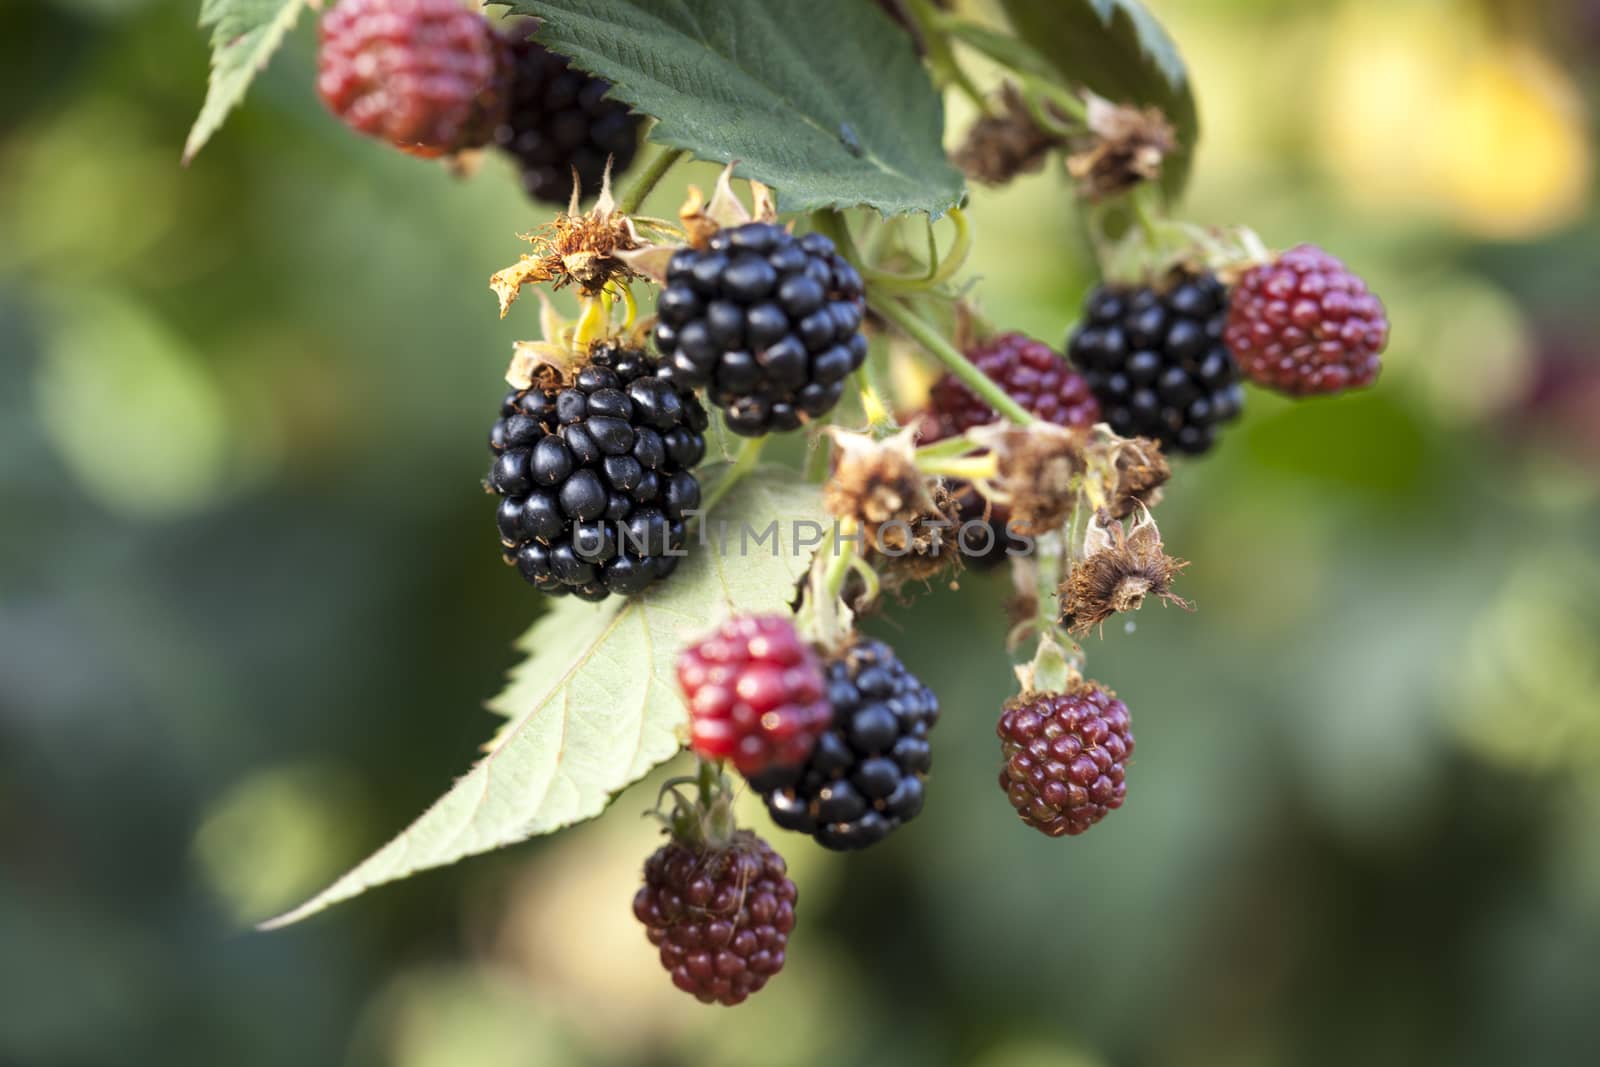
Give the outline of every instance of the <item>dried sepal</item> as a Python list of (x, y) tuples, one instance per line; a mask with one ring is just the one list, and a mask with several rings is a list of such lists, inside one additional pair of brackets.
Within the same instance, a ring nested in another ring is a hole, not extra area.
[(990, 449), (997, 457), (997, 475), (992, 483), (979, 486), (992, 498), (1010, 508), (1013, 529), (1022, 535), (1039, 536), (1061, 527), (1068, 520), (1077, 501), (1085, 472), (1088, 468), (1085, 449), (1089, 439), (1087, 431), (1037, 421), (1025, 428), (1001, 422), (968, 430), (968, 437), (981, 446)]
[(1178, 141), (1172, 125), (1158, 109), (1117, 105), (1090, 92), (1087, 96), (1088, 135), (1074, 142), (1074, 151), (1067, 158), (1067, 171), (1079, 184), (1084, 196), (1091, 200), (1102, 200), (1126, 191), (1143, 182), (1159, 178), (1164, 158), (1176, 149)]
[(644, 245), (630, 217), (618, 212), (611, 190), (608, 170), (595, 206), (587, 213), (579, 211), (576, 190), (569, 210), (538, 230), (517, 235), (532, 244), (534, 251), (491, 277), (489, 286), (498, 298), (502, 318), (525, 285), (549, 282), (555, 290), (573, 283), (587, 296), (594, 296), (612, 282), (623, 284), (643, 276), (625, 259), (625, 254)]
[(884, 440), (836, 427), (827, 428), (835, 450), (833, 471), (824, 488), (823, 503), (828, 512), (862, 533), (868, 556), (879, 565), (884, 583), (895, 588), (907, 581), (929, 580), (959, 559), (953, 532), (959, 524), (955, 502), (942, 479), (929, 477), (918, 469), (915, 458), (915, 428), (909, 427)]
[(1102, 444), (1104, 459), (1102, 468), (1106, 507), (1114, 519), (1125, 519), (1138, 508), (1152, 509), (1162, 500), (1162, 488), (1171, 477), (1171, 469), (1158, 441), (1144, 437), (1124, 438), (1117, 436), (1102, 424), (1095, 429), (1104, 432), (1106, 438)]
[(1031, 112), (1017, 87), (1008, 81), (1002, 88), (1000, 96), (1001, 111), (997, 114), (984, 114), (970, 127), (962, 142), (951, 155), (952, 161), (971, 180), (993, 185), (1004, 185), (1020, 174), (1041, 171), (1050, 151), (1067, 143), (1060, 135), (1042, 127)]
[(1148, 510), (1143, 510), (1130, 532), (1106, 510), (1098, 512), (1087, 533), (1084, 559), (1076, 563), (1058, 590), (1062, 623), (1075, 635), (1085, 634), (1118, 613), (1137, 611), (1148, 597), (1154, 597), (1192, 611), (1192, 605), (1170, 591), (1173, 581), (1189, 563), (1166, 555), (1158, 529)]

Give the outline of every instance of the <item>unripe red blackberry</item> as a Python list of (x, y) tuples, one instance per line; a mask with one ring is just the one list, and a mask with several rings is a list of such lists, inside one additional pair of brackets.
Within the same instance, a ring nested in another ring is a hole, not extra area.
[(864, 362), (869, 345), (861, 331), (865, 291), (860, 275), (823, 234), (810, 233), (798, 238), (772, 223), (753, 222), (715, 232), (704, 249), (684, 248), (672, 257), (657, 305), (656, 347), (666, 362), (665, 373), (686, 386), (706, 389), (711, 402), (724, 410), (728, 429), (745, 436), (791, 431), (831, 410), (841, 398), (847, 377)]
[(705, 412), (694, 395), (655, 375), (656, 364), (642, 353), (603, 343), (593, 346), (586, 364), (561, 380), (544, 379), (506, 396), (489, 438), (495, 458), (486, 484), (502, 498), (496, 516), (505, 558), (537, 589), (556, 595), (572, 594), (589, 601), (636, 593), (676, 568), (686, 539), (686, 514), (700, 505), (700, 487), (691, 470), (704, 455)]
[[(510, 43), (510, 102), (493, 135), (496, 143), (519, 162), (522, 184), (529, 197), (561, 206), (570, 202), (575, 171), (584, 198), (598, 194), (609, 158), (615, 175), (629, 168), (637, 152), (640, 119), (622, 102), (605, 98), (611, 83), (572, 67), (567, 59), (525, 38)], [(525, 36), (533, 28), (524, 20), (513, 32)]]
[(1062, 693), (1026, 695), (1008, 703), (997, 725), (1004, 762), (998, 781), (1023, 822), (1052, 837), (1080, 834), (1122, 805), (1125, 797), (1125, 765), (1135, 746), (1127, 707), (1114, 694), (1093, 682), (1085, 682)]
[[(967, 358), (1021, 406), (1041, 420), (1065, 427), (1088, 427), (1100, 420), (1100, 406), (1085, 380), (1065, 358), (1043, 343), (1015, 331), (994, 336), (965, 352)], [(930, 395), (930, 409), (939, 429), (925, 440), (938, 440), (998, 421), (998, 414), (964, 382), (948, 372), (934, 386)]]
[(932, 763), (927, 736), (938, 717), (938, 698), (908, 671), (889, 646), (875, 640), (860, 638), (824, 663), (832, 720), (830, 728), (819, 736), (809, 759), (797, 768), (773, 768), (749, 781), (762, 796), (775, 823), (784, 828), (812, 835), (817, 842), (834, 850), (854, 850), (874, 844), (921, 811), (924, 800), (924, 778)]
[(1340, 260), (1318, 247), (1303, 243), (1269, 263), (1252, 267), (1241, 276), (1232, 293), (1224, 340), (1246, 377), (1257, 384), (1291, 396), (1335, 393), (1372, 384), (1379, 372), (1390, 326), (1382, 302)]
[(728, 759), (743, 776), (756, 776), (776, 766), (793, 767), (804, 762), (833, 717), (825, 696), (826, 687), (818, 660), (786, 615), (738, 617), (728, 621), (714, 633), (680, 653), (676, 672), (690, 711), (690, 748), (708, 759)]
[(1221, 340), (1227, 313), (1227, 295), (1220, 281), (1212, 274), (1178, 274), (1162, 287), (1103, 286), (1093, 291), (1086, 302), (1084, 323), (1070, 337), (1069, 353), (1100, 402), (1106, 422), (1123, 437), (1145, 436), (1184, 453), (1200, 454), (1212, 447), (1218, 427), (1240, 415), (1244, 398), (1238, 367)]
[(787, 875), (784, 859), (751, 831), (737, 831), (726, 848), (695, 847), (675, 840), (659, 848), (645, 863), (644, 883), (634, 898), (633, 909), (676, 986), (705, 1003), (738, 1004), (760, 989), (783, 968), (788, 937), (794, 926), (797, 889)]
[(422, 155), (437, 155), (485, 143), (506, 102), (498, 74), (502, 47), (486, 17), (454, 0), (342, 0), (322, 17), (317, 91), (331, 111), (353, 129)]

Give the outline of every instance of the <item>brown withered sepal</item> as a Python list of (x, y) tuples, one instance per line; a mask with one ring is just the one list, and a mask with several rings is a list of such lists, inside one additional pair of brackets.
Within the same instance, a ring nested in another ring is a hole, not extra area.
[(952, 153), (952, 162), (970, 179), (992, 185), (1003, 185), (1022, 173), (1036, 173), (1042, 169), (1050, 151), (1067, 143), (1062, 137), (1041, 127), (1029, 111), (1016, 87), (1006, 82), (1000, 94), (1001, 113), (983, 115), (970, 127), (962, 142)]
[(1138, 610), (1147, 598), (1154, 597), (1192, 611), (1192, 605), (1170, 591), (1173, 581), (1189, 563), (1166, 555), (1158, 529), (1146, 510), (1130, 532), (1102, 508), (1091, 525), (1087, 558), (1076, 564), (1058, 590), (1062, 622), (1072, 634), (1082, 636), (1116, 614)]
[(1037, 422), (1025, 428), (999, 424), (968, 431), (997, 456), (997, 485), (1012, 517), (1011, 528), (1024, 536), (1041, 536), (1067, 523), (1078, 498), (1082, 476), (1088, 470), (1085, 451), (1090, 431)]
[(1173, 127), (1158, 109), (1114, 104), (1090, 94), (1087, 104), (1089, 134), (1074, 141), (1072, 154), (1067, 157), (1067, 169), (1088, 199), (1098, 201), (1121, 193), (1139, 184), (1160, 177), (1163, 160), (1177, 148), (1177, 139)]
[(1162, 500), (1162, 488), (1171, 476), (1171, 469), (1158, 441), (1142, 437), (1121, 440), (1114, 448), (1112, 470), (1114, 481), (1107, 484), (1107, 503), (1111, 516), (1116, 519), (1126, 518), (1138, 508), (1152, 509)]
[(909, 581), (928, 580), (960, 560), (955, 536), (959, 521), (956, 503), (942, 479), (927, 477), (916, 468), (913, 456), (914, 430), (909, 429), (881, 442), (864, 435), (836, 429), (830, 431), (836, 447), (833, 470), (823, 489), (824, 508), (838, 519), (852, 521), (863, 533), (867, 555), (878, 565), (882, 579), (892, 588)]

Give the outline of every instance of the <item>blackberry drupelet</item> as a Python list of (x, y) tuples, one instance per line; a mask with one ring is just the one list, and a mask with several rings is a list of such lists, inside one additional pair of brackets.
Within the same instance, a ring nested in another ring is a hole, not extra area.
[[(535, 199), (560, 206), (570, 202), (575, 171), (584, 198), (598, 194), (609, 158), (615, 175), (627, 169), (637, 153), (640, 119), (620, 101), (605, 99), (611, 83), (571, 67), (567, 59), (530, 40), (510, 41), (510, 107), (494, 132), (494, 142), (518, 161), (525, 192)], [(518, 32), (529, 32), (525, 23)]]
[(503, 48), (485, 17), (453, 0), (343, 0), (321, 18), (317, 89), (328, 108), (351, 128), (420, 155), (438, 155), (486, 143), (506, 99), (498, 70)]
[(735, 617), (678, 656), (677, 676), (690, 712), (690, 747), (705, 758), (730, 760), (742, 776), (757, 775), (774, 766), (798, 766), (810, 755), (818, 735), (832, 723), (831, 711), (826, 700), (826, 686), (818, 660), (786, 615)]
[(486, 484), (502, 498), (496, 518), (506, 557), (534, 587), (555, 595), (571, 593), (589, 601), (636, 593), (676, 568), (685, 540), (684, 514), (700, 505), (700, 486), (691, 469), (704, 457), (707, 417), (696, 397), (655, 375), (656, 363), (644, 354), (601, 342), (592, 349), (588, 362), (565, 381), (546, 380), (507, 395), (489, 439), (495, 458)]
[(928, 734), (939, 716), (936, 696), (911, 674), (887, 645), (873, 639), (859, 639), (824, 664), (833, 716), (831, 728), (819, 736), (809, 759), (800, 767), (775, 769), (750, 778), (751, 786), (761, 794), (775, 823), (784, 828), (812, 835), (819, 844), (834, 850), (852, 850), (871, 846), (920, 812), (924, 799), (924, 780), (931, 764)]
[(1099, 287), (1086, 300), (1085, 320), (1069, 340), (1069, 356), (1081, 370), (1100, 403), (1105, 421), (1120, 435), (1152, 437), (1168, 447), (1197, 456), (1213, 446), (1218, 428), (1241, 413), (1244, 396), (1238, 367), (1222, 341), (1228, 308), (1226, 291), (1218, 279), (1210, 274), (1177, 275), (1167, 287)]
[(785, 860), (766, 842), (749, 831), (737, 831), (726, 848), (714, 849), (672, 841), (658, 849), (645, 863), (644, 883), (635, 896), (633, 909), (677, 987), (704, 1002), (735, 1006), (760, 989), (783, 968), (788, 937), (794, 928), (797, 888), (787, 876)]
[(797, 238), (772, 223), (754, 222), (714, 233), (705, 249), (684, 248), (673, 256), (657, 306), (656, 346), (667, 363), (663, 372), (685, 386), (706, 389), (713, 403), (724, 410), (729, 429), (746, 436), (799, 429), (805, 418), (825, 415), (840, 400), (847, 376), (863, 364), (868, 342), (861, 331), (864, 289), (859, 272), (837, 254), (830, 239), (816, 232)]
[(1065, 693), (1037, 694), (1009, 701), (997, 725), (1004, 764), (998, 781), (1023, 822), (1052, 837), (1081, 834), (1125, 802), (1125, 763), (1135, 748), (1126, 705), (1096, 682), (1080, 683)]
[(1325, 395), (1370, 385), (1379, 373), (1390, 326), (1382, 303), (1342, 261), (1316, 246), (1303, 244), (1245, 272), (1233, 289), (1224, 339), (1248, 380), (1290, 396)]

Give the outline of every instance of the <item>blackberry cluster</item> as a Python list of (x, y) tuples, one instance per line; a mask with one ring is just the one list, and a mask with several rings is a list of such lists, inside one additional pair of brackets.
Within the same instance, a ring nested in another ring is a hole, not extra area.
[(784, 828), (812, 835), (819, 844), (834, 850), (852, 850), (871, 846), (920, 812), (924, 799), (924, 777), (932, 764), (928, 736), (939, 714), (936, 696), (911, 674), (887, 645), (872, 639), (858, 639), (842, 653), (826, 661), (825, 670), (833, 716), (831, 728), (819, 736), (809, 759), (799, 767), (774, 769), (750, 778), (750, 784), (761, 794), (775, 823)]
[(615, 174), (630, 166), (638, 149), (638, 129), (641, 119), (619, 101), (604, 99), (611, 83), (570, 67), (567, 59), (530, 40), (515, 40), (509, 44), (511, 72), (509, 106), (493, 134), (495, 143), (518, 161), (524, 190), (535, 199), (558, 205), (569, 203), (575, 172), (584, 198), (598, 194), (609, 158)]
[(1255, 383), (1292, 396), (1331, 394), (1372, 384), (1379, 372), (1389, 327), (1383, 304), (1342, 261), (1314, 245), (1299, 245), (1270, 262), (1244, 272), (1233, 290), (1224, 339), (1246, 377)]
[(810, 755), (818, 736), (833, 720), (825, 696), (825, 684), (818, 660), (787, 616), (743, 616), (730, 620), (710, 636), (682, 651), (677, 664), (677, 675), (691, 714), (690, 747), (707, 759), (727, 759), (745, 776), (757, 775), (774, 766), (798, 766)]
[(532, 585), (548, 593), (598, 601), (611, 594), (631, 595), (675, 569), (685, 538), (684, 514), (700, 505), (700, 485), (691, 470), (703, 457), (706, 414), (694, 396), (655, 375), (655, 363), (642, 353), (600, 342), (570, 382), (547, 381), (507, 394), (489, 440), (495, 456), (487, 486), (502, 497), (496, 517), (506, 558)]
[(1222, 339), (1228, 310), (1226, 289), (1212, 274), (1179, 275), (1169, 287), (1100, 287), (1087, 300), (1085, 321), (1070, 338), (1069, 353), (1101, 404), (1105, 420), (1120, 436), (1146, 436), (1184, 453), (1199, 455), (1213, 446), (1218, 427), (1240, 415), (1244, 397), (1239, 370)]
[(1135, 748), (1127, 706), (1097, 683), (1087, 682), (1065, 692), (1020, 698), (1008, 704), (996, 728), (1005, 762), (998, 781), (1023, 822), (1052, 837), (1081, 834), (1125, 800), (1125, 763)]
[(675, 840), (661, 847), (645, 862), (644, 883), (635, 896), (633, 909), (676, 986), (705, 1003), (738, 1004), (760, 989), (783, 968), (788, 937), (794, 927), (797, 886), (787, 877), (786, 862), (769, 844), (749, 831), (738, 831), (724, 849), (695, 848)]
[(353, 129), (421, 155), (437, 155), (485, 143), (506, 102), (498, 66), (502, 47), (490, 23), (479, 13), (462, 6), (458, 0), (342, 0), (321, 19), (317, 89), (329, 109)]
[(824, 235), (812, 233), (799, 238), (770, 223), (754, 222), (716, 232), (705, 249), (686, 248), (673, 255), (657, 306), (656, 347), (668, 362), (664, 372), (686, 387), (706, 388), (713, 403), (724, 410), (729, 429), (746, 437), (797, 429), (806, 417), (820, 417), (838, 404), (848, 375), (863, 364), (868, 344), (861, 331), (864, 291), (861, 277)]

